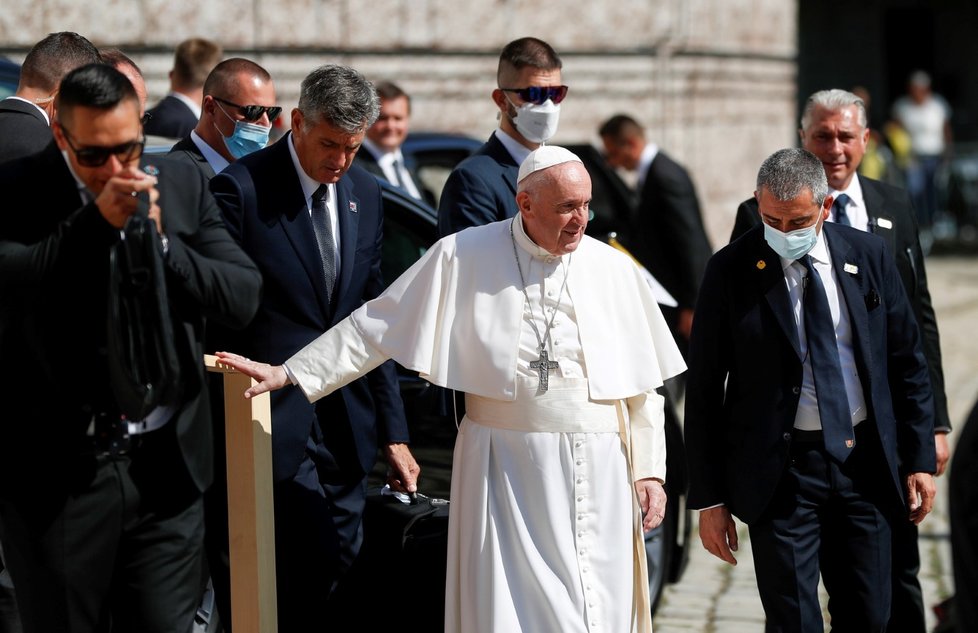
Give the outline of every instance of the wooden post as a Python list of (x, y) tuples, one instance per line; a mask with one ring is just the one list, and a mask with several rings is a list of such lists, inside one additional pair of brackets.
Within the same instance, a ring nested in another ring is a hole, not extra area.
[(215, 356), (204, 355), (207, 371), (224, 374), (225, 427), (227, 466), (231, 587), (231, 617), (235, 630), (240, 633), (277, 633), (277, 605), (276, 584), (270, 399), (267, 393), (248, 400), (243, 397), (244, 390), (255, 383), (250, 377), (219, 365)]

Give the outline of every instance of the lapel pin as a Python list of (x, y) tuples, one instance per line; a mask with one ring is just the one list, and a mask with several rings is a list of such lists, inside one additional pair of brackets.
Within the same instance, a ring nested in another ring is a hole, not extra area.
[(763, 260), (758, 260), (756, 264), (756, 268), (759, 270), (764, 270), (766, 267), (766, 262)]
[(853, 448), (853, 447), (855, 443), (853, 439), (847, 439), (845, 442), (847, 448)]
[(853, 275), (858, 274), (858, 268), (856, 265), (849, 263), (845, 263), (843, 268), (845, 272)]
[(879, 227), (887, 229), (892, 229), (893, 225), (892, 220), (885, 218), (878, 218), (876, 223)]
[(160, 171), (155, 165), (146, 165), (141, 169), (147, 174), (154, 177), (159, 175)]
[(349, 208), (350, 212), (354, 213), (358, 213), (357, 204), (355, 201), (350, 201), (349, 204)]

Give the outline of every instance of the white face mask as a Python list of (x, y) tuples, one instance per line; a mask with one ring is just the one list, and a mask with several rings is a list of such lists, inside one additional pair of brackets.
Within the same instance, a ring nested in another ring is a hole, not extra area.
[(516, 115), (510, 118), (518, 132), (527, 140), (533, 143), (545, 143), (555, 135), (558, 127), (560, 106), (549, 99), (541, 105), (529, 102), (517, 107), (507, 97), (507, 101), (516, 109)]
[(765, 223), (764, 228), (764, 237), (769, 246), (782, 258), (790, 260), (797, 260), (807, 254), (815, 245), (818, 239), (818, 221), (811, 226), (784, 233)]

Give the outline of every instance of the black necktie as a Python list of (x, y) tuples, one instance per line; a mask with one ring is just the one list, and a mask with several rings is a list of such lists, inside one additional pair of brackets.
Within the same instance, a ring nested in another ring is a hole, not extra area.
[(322, 183), (312, 195), (312, 211), (311, 218), (317, 242), (321, 256), (327, 300), (331, 300), (336, 275), (335, 254), (336, 248), (327, 208), (328, 186)]
[(809, 254), (799, 260), (808, 272), (805, 282), (803, 304), (808, 353), (813, 374), (820, 418), (826, 451), (840, 463), (845, 462), (855, 444), (851, 415), (839, 355), (835, 330), (824, 286)]
[(851, 226), (851, 222), (847, 214), (846, 209), (847, 204), (851, 197), (844, 193), (840, 193), (835, 199), (833, 203), (833, 210), (836, 224), (847, 226)]

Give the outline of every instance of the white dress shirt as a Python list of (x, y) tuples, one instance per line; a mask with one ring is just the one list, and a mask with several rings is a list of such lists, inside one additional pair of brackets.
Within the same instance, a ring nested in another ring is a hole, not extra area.
[[(850, 316), (830, 256), (824, 231), (820, 231), (816, 244), (809, 253), (824, 286), (835, 330), (843, 376), (853, 425), (867, 419), (867, 410), (863, 390), (856, 367)], [(801, 430), (820, 430), (821, 426), (814, 380), (808, 349), (804, 317), (803, 292), (813, 290), (814, 286), (805, 287), (806, 270), (800, 262), (781, 258), (783, 270), (799, 338), (801, 355), (804, 359), (801, 393), (795, 419), (794, 428)]]
[(497, 128), (494, 132), (495, 136), (503, 145), (512, 157), (518, 166), (528, 157), (532, 150), (526, 147), (517, 141), (501, 129)]
[(229, 161), (222, 156), (193, 130), (190, 135), (192, 142), (198, 147), (205, 159), (210, 165), (216, 174), (221, 172), (229, 165)]
[[(829, 189), (829, 194), (835, 199), (841, 194), (849, 195), (849, 199), (846, 205), (846, 214), (852, 227), (860, 230), (866, 232), (870, 230), (869, 224), (870, 220), (859, 178), (854, 174), (849, 185), (845, 190)], [(834, 205), (830, 213), (829, 221), (836, 222), (835, 211)]]
[[(337, 209), (337, 200), (336, 187), (335, 183), (327, 185), (328, 193), (326, 198), (327, 208), (335, 249), (334, 257), (335, 263), (336, 279), (339, 280), (340, 272), (340, 236)], [(306, 174), (299, 161), (294, 145), (294, 139), (290, 133), (288, 146), (295, 170), (301, 185), (306, 202), (308, 211), (311, 217), (312, 211), (312, 196), (321, 184)]]
[(400, 148), (389, 152), (384, 150), (365, 137), (361, 145), (373, 156), (388, 182), (398, 186), (416, 199), (421, 200), (421, 195), (405, 165), (404, 158)]
[(637, 189), (641, 191), (650, 168), (651, 164), (657, 155), (659, 150), (657, 144), (653, 143), (647, 143), (643, 150), (636, 168), (637, 182)]

